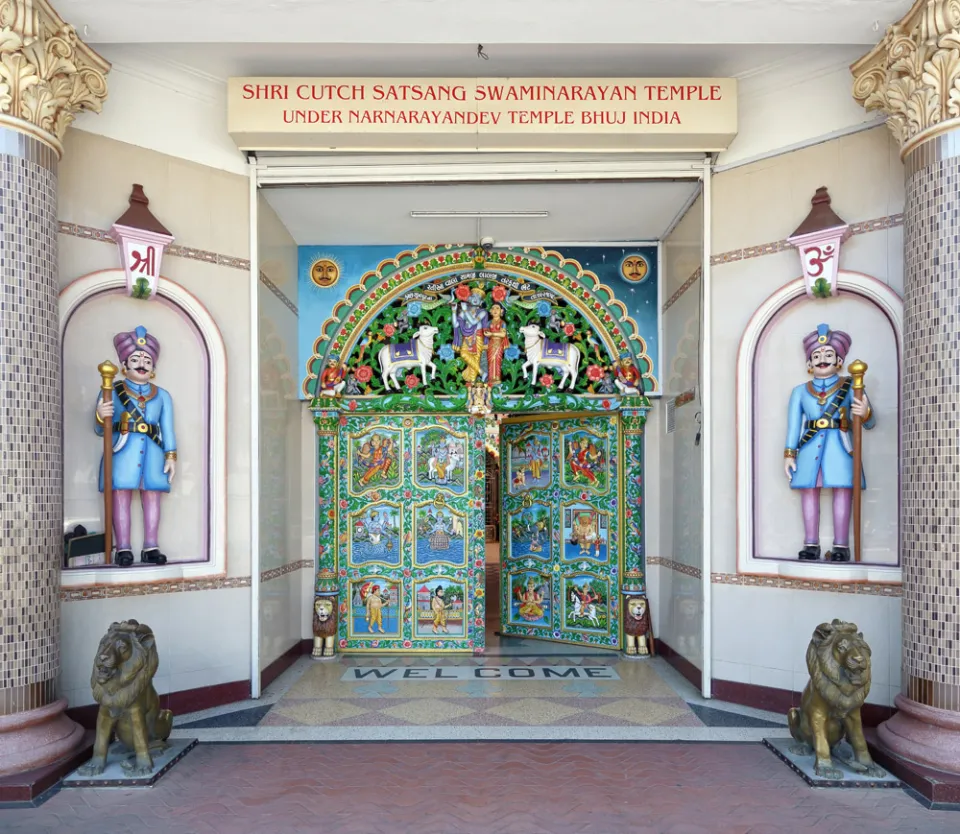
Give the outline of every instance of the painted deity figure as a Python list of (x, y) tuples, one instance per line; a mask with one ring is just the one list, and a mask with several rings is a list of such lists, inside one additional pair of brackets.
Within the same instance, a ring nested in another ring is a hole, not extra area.
[(533, 526), (533, 528), (530, 533), (530, 552), (535, 553), (542, 552), (543, 548), (542, 542), (544, 536), (545, 522), (541, 521), (537, 521)]
[(391, 438), (384, 439), (381, 434), (374, 434), (368, 443), (364, 443), (357, 455), (360, 462), (368, 467), (361, 478), (361, 483), (366, 486), (374, 479), (384, 479), (393, 462), (393, 442)]
[(332, 356), (327, 364), (321, 373), (320, 380), (320, 396), (331, 397), (335, 397), (340, 396), (346, 385), (346, 370), (340, 363), (338, 357)]
[(433, 633), (436, 634), (440, 632), (449, 633), (447, 626), (447, 609), (451, 607), (451, 603), (449, 603), (445, 600), (444, 593), (442, 586), (437, 586), (431, 599), (431, 608), (433, 615)]
[[(159, 341), (139, 325), (135, 330), (117, 334), (113, 341), (125, 379), (114, 384), (112, 399), (104, 403), (99, 395), (95, 411), (95, 433), (102, 438), (107, 424), (111, 425), (113, 438), (112, 477), (113, 530), (116, 547), (116, 564), (125, 567), (132, 565), (134, 560), (131, 542), (131, 511), (133, 492), (139, 490), (143, 513), (144, 535), (141, 562), (157, 565), (165, 564), (168, 558), (160, 551), (158, 541), (161, 495), (169, 492), (176, 472), (177, 455), (172, 398), (167, 391), (152, 383), (160, 351)], [(101, 459), (99, 489), (104, 492), (103, 463)]]
[(502, 379), (502, 364), (505, 351), (510, 345), (506, 324), (503, 318), (503, 308), (501, 304), (495, 302), (490, 309), (490, 321), (488, 325), (482, 332), (486, 340), (487, 360), (487, 382), (492, 385), (500, 383)]
[(366, 620), (369, 632), (374, 633), (379, 628), (380, 633), (386, 633), (383, 627), (382, 614), (382, 609), (384, 604), (384, 600), (380, 593), (380, 585), (374, 585), (365, 591), (361, 589), (361, 595), (364, 599), (364, 604), (366, 608)]
[(623, 355), (615, 368), (616, 377), (615, 384), (617, 388), (623, 396), (635, 396), (640, 394), (642, 387), (642, 379), (640, 373), (629, 356)]
[[(792, 489), (800, 491), (805, 535), (803, 547), (797, 556), (801, 560), (820, 560), (820, 492), (822, 488), (833, 489), (833, 544), (831, 561), (850, 561), (849, 534), (854, 474), (850, 429), (853, 416), (861, 417), (863, 429), (873, 429), (876, 421), (865, 392), (860, 401), (854, 400), (851, 378), (839, 374), (852, 342), (851, 337), (843, 331), (833, 331), (824, 323), (802, 340), (811, 380), (794, 388), (789, 401), (784, 459), (784, 470)], [(866, 485), (862, 471), (857, 473), (863, 489)]]
[(526, 620), (533, 621), (539, 620), (544, 616), (543, 599), (543, 595), (538, 592), (535, 581), (533, 577), (528, 577), (525, 589), (521, 592), (518, 588), (518, 593), (520, 597), (520, 605), (518, 609), (519, 615)]
[(578, 440), (570, 442), (569, 457), (574, 481), (585, 480), (592, 484), (597, 484), (597, 478), (594, 469), (601, 460), (601, 453), (587, 436), (581, 436)]
[(472, 384), (481, 376), (481, 358), (484, 347), (484, 332), (489, 322), (488, 312), (482, 307), (485, 295), (481, 288), (473, 288), (466, 299), (457, 300), (455, 292), (452, 317), (454, 335), (453, 340), (453, 347), (465, 364), (462, 376), (466, 382)]

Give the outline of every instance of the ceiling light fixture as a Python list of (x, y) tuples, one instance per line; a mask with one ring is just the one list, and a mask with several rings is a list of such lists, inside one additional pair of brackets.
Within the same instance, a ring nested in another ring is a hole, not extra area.
[(520, 218), (549, 217), (549, 211), (543, 210), (539, 211), (410, 211), (408, 215), (412, 217), (427, 218)]

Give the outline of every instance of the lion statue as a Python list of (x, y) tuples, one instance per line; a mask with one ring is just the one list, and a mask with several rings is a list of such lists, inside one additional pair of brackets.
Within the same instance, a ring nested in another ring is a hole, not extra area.
[(94, 664), (91, 680), (93, 697), (100, 706), (98, 711), (93, 756), (79, 771), (81, 775), (92, 776), (102, 773), (106, 765), (107, 753), (114, 734), (123, 745), (136, 753), (122, 761), (122, 768), (133, 776), (149, 775), (154, 767), (151, 750), (158, 752), (166, 749), (173, 722), (171, 710), (160, 709), (159, 697), (151, 681), (160, 663), (151, 627), (133, 620), (112, 624), (100, 642)]
[(655, 654), (652, 628), (650, 626), (650, 613), (647, 599), (643, 596), (630, 596), (626, 598), (624, 609), (624, 624), (623, 628), (626, 641), (625, 654), (630, 655), (648, 656)]
[(815, 773), (822, 778), (835, 780), (843, 778), (843, 772), (831, 764), (831, 756), (836, 754), (838, 745), (846, 738), (853, 750), (854, 759), (836, 758), (853, 771), (875, 777), (882, 777), (886, 773), (874, 763), (869, 753), (863, 732), (860, 710), (869, 692), (871, 683), (871, 651), (855, 624), (836, 620), (819, 625), (814, 632), (806, 653), (807, 668), (811, 677), (802, 694), (800, 708), (790, 708), (787, 717), (791, 734), (798, 744), (791, 749), (797, 755), (816, 754)]
[(316, 597), (314, 604), (313, 624), (314, 642), (312, 658), (332, 657), (334, 653), (334, 643), (337, 630), (337, 625), (335, 601), (328, 597)]

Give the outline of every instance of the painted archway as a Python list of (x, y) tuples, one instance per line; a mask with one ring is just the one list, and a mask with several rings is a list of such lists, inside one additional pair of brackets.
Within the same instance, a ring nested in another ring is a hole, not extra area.
[[(533, 246), (486, 250), (466, 245), (423, 245), (383, 261), (347, 291), (324, 322), (306, 364), (301, 390), (318, 408), (332, 404), (329, 398), (318, 397), (318, 379), (334, 361), (341, 367), (346, 384), (343, 396), (361, 407), (375, 399), (380, 407), (402, 407), (429, 400), (442, 409), (457, 409), (467, 401), (467, 388), (478, 380), (496, 380), (493, 395), (494, 406), (508, 410), (531, 407), (544, 398), (561, 398), (582, 407), (609, 408), (623, 393), (615, 384), (619, 371), (632, 364), (646, 394), (660, 393), (656, 370), (645, 339), (623, 301), (591, 271), (558, 252)], [(383, 379), (379, 354), (387, 347), (408, 343), (423, 325), (434, 330), (429, 358), (437, 373), (426, 378), (419, 367), (409, 367), (399, 374), (399, 391)], [(578, 362), (576, 380), (561, 388), (562, 369), (540, 368), (536, 378), (523, 376), (530, 331), (520, 334), (520, 328), (534, 327), (543, 335), (545, 350), (574, 351)], [(506, 335), (503, 353), (496, 356), (480, 346), (471, 354), (470, 332), (491, 328), (494, 306), (499, 306)]]

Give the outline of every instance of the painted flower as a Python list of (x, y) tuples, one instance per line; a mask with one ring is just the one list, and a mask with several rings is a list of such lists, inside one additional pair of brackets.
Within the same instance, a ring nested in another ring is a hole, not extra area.
[(335, 512), (333, 509), (329, 509), (327, 513), (327, 517), (331, 520), (335, 518)]
[(404, 498), (408, 500), (412, 498), (412, 494), (411, 490), (404, 490)]
[(346, 648), (347, 646), (347, 640), (342, 638), (339, 642), (340, 649), (341, 648)]
[(380, 644), (380, 643), (379, 639), (372, 641), (371, 646), (374, 648), (378, 648)]
[(514, 259), (515, 264), (519, 264), (518, 265), (522, 263), (522, 256), (520, 255), (516, 255), (515, 254)]
[(372, 377), (372, 371), (371, 367), (367, 365), (363, 365), (356, 369), (355, 374), (357, 381), (364, 384), (370, 381)]
[(539, 382), (545, 387), (549, 387), (553, 385), (554, 381), (554, 377), (550, 374), (545, 373), (540, 377)]
[(604, 399), (601, 404), (604, 409), (610, 409), (611, 405), (611, 403), (609, 399)]
[(341, 509), (346, 509), (348, 505), (346, 500), (345, 499), (341, 499), (340, 501), (340, 505)]
[(410, 577), (411, 575), (411, 570), (408, 568), (404, 568), (403, 573), (404, 577)]
[(572, 323), (568, 323), (564, 325), (563, 330), (564, 334), (568, 337), (572, 337), (575, 332), (575, 327)]
[(346, 577), (347, 573), (346, 569), (341, 568), (338, 574), (342, 577)]
[(396, 332), (396, 327), (392, 324), (386, 324), (383, 329), (384, 335), (389, 338), (394, 336)]
[(346, 602), (340, 604), (339, 609), (340, 613), (344, 615), (348, 614), (348, 606)]
[(418, 386), (420, 379), (414, 374), (409, 374), (404, 381), (407, 387), (412, 390)]
[(466, 301), (470, 295), (470, 291), (469, 287), (465, 284), (461, 284), (455, 289), (455, 294), (456, 298), (462, 301)]
[(552, 636), (556, 639), (560, 639), (561, 635), (561, 631), (554, 631)]
[(354, 411), (355, 411), (357, 407), (357, 403), (355, 400), (351, 400), (348, 404), (348, 406), (349, 410)]
[(625, 514), (628, 519), (632, 517), (632, 510), (628, 508), (628, 509), (625, 510)]
[(342, 426), (346, 426), (347, 422), (347, 420), (345, 416), (341, 416), (339, 420), (339, 424)]
[(467, 572), (467, 576), (471, 578), (474, 574), (473, 569), (469, 569)]
[(450, 344), (445, 344), (440, 347), (438, 352), (439, 358), (443, 361), (449, 361), (453, 360), (455, 355), (453, 348)]
[(595, 364), (592, 364), (587, 367), (587, 374), (588, 378), (592, 381), (597, 381), (601, 379), (603, 373), (601, 368)]
[(420, 302), (413, 302), (408, 305), (407, 309), (410, 316), (416, 317), (420, 315), (422, 311), (422, 306)]
[(498, 285), (493, 288), (491, 295), (494, 301), (498, 302), (502, 302), (506, 299), (507, 293), (506, 289), (502, 285)]
[(411, 648), (413, 643), (409, 640), (404, 640), (402, 646), (403, 644), (403, 648)]
[(515, 345), (511, 345), (505, 349), (504, 353), (505, 357), (509, 360), (515, 360), (519, 358), (520, 352), (519, 348)]
[(549, 316), (552, 308), (552, 306), (549, 301), (544, 300), (540, 300), (537, 305), (537, 314), (542, 317), (546, 317)]
[(580, 496), (581, 500), (587, 500), (589, 495), (585, 492), (581, 492)]

